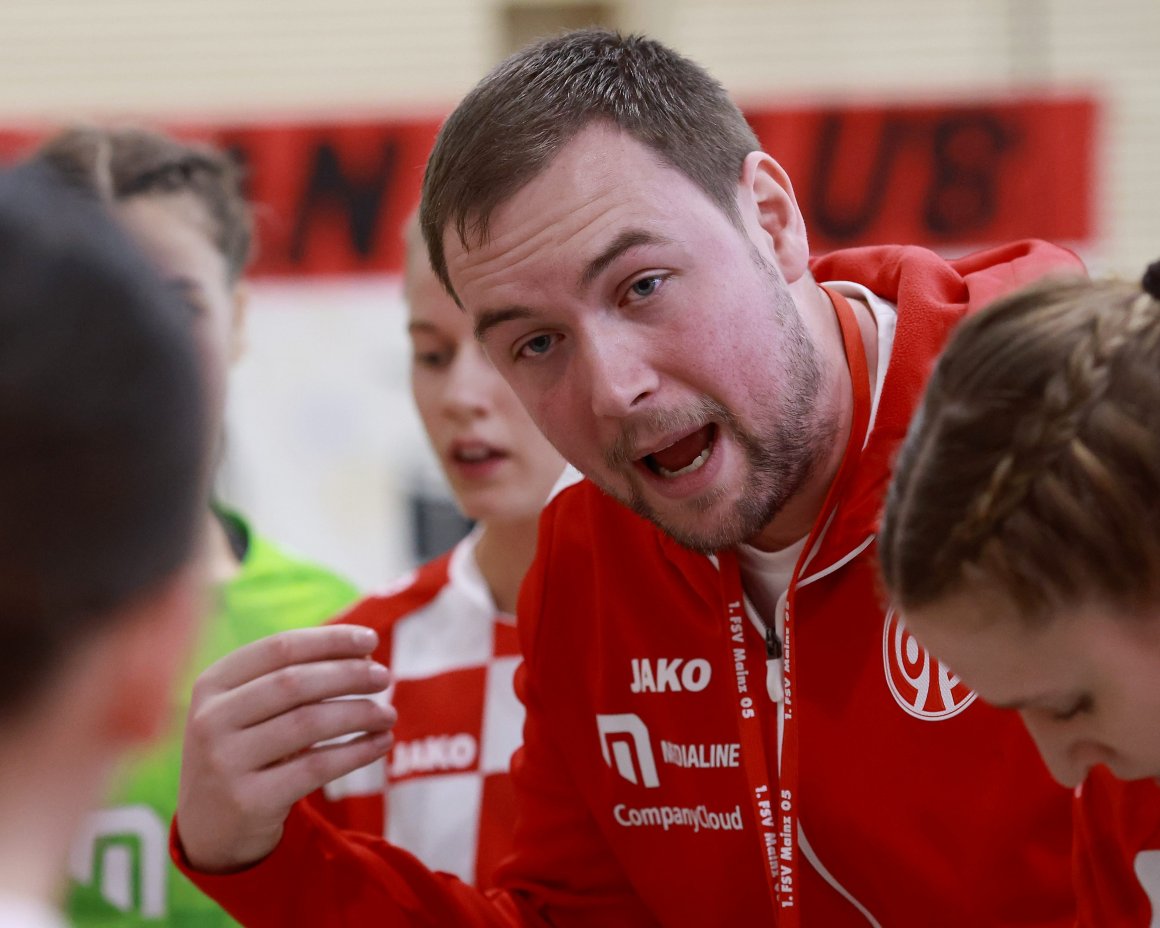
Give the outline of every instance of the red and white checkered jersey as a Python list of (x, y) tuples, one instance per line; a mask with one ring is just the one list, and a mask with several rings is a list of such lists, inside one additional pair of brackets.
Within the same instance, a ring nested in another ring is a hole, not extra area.
[(514, 618), (499, 612), (473, 558), (479, 535), (476, 531), (444, 556), (421, 567), (385, 593), (364, 599), (337, 621), (370, 626), (381, 636), (375, 658), (390, 668), (395, 682), (387, 694), (398, 710), (395, 745), (388, 757), (332, 782), (310, 799), (316, 808), (340, 827), (371, 833), (413, 853), (428, 866), (484, 888), (491, 885), (494, 868), (510, 849), (515, 804), (508, 772), (511, 756), (520, 744), (524, 711), (513, 690), (513, 677), (519, 658)]

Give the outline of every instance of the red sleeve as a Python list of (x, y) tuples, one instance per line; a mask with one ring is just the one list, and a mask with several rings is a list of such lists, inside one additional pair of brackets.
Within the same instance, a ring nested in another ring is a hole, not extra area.
[[(538, 699), (533, 660), (522, 665), (516, 676), (517, 693), (528, 707), (523, 746), (513, 758), (512, 770), (519, 803), (513, 854), (497, 873), (498, 889), (481, 892), (448, 875), (432, 872), (412, 855), (373, 836), (339, 830), (303, 800), (292, 809), (277, 849), (256, 865), (232, 874), (214, 875), (192, 871), (182, 852), (176, 820), (171, 831), (171, 855), (182, 872), (241, 923), (252, 928), (383, 926), (503, 926), (507, 928), (591, 928), (646, 928), (657, 923), (637, 897), (591, 815), (553, 740), (573, 736), (552, 718), (552, 708)], [(520, 598), (520, 628), (525, 657), (533, 644), (550, 562), (552, 517), (546, 513), (537, 557)]]
[(356, 795), (346, 795), (336, 799), (328, 798), (324, 791), (320, 789), (307, 796), (303, 801), (319, 814), (337, 827), (342, 829), (382, 836), (387, 812), (387, 805), (384, 792), (385, 784), (384, 789), (374, 794)]
[(1160, 914), (1160, 790), (1153, 781), (1120, 782), (1105, 769), (1096, 767), (1078, 794), (1075, 809), (1074, 876), (1080, 928), (1150, 928), (1154, 923), (1154, 909)]
[(296, 805), (287, 819), (282, 840), (269, 856), (246, 870), (217, 876), (192, 870), (181, 847), (176, 819), (170, 837), (172, 859), (187, 877), (242, 924), (254, 928), (297, 926), (316, 928), (346, 928), (363, 925), (417, 926), (545, 926), (513, 898), (483, 895), (448, 875), (431, 872), (411, 855), (371, 835), (341, 832), (302, 802)]

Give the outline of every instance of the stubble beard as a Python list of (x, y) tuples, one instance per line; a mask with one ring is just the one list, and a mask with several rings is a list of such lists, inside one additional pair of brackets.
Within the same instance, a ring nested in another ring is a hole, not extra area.
[[(598, 483), (608, 493), (686, 547), (707, 555), (752, 539), (779, 514), (789, 501), (803, 488), (827, 454), (836, 433), (836, 425), (818, 408), (822, 377), (817, 350), (805, 329), (792, 297), (771, 268), (760, 262), (770, 282), (770, 297), (783, 344), (781, 363), (786, 377), (779, 396), (770, 398), (771, 414), (757, 418), (754, 430), (746, 429), (722, 403), (708, 396), (682, 409), (652, 412), (628, 425), (604, 457), (609, 470), (623, 477), (628, 489)], [(651, 434), (670, 433), (701, 426), (708, 422), (717, 423), (716, 443), (731, 435), (746, 461), (746, 474), (739, 498), (730, 505), (726, 499), (726, 488), (718, 486), (697, 497), (683, 502), (680, 508), (693, 518), (675, 519), (656, 510), (645, 498), (643, 483), (626, 449), (634, 448), (634, 435), (641, 429)]]

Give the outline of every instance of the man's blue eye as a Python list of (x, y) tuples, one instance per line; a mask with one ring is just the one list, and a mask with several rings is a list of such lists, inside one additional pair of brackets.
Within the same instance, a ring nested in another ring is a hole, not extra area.
[(653, 276), (639, 279), (631, 285), (630, 289), (635, 296), (646, 297), (654, 293), (659, 286), (661, 281), (660, 276)]
[(552, 346), (552, 338), (548, 335), (539, 335), (529, 340), (525, 345), (525, 349), (533, 354), (543, 354)]

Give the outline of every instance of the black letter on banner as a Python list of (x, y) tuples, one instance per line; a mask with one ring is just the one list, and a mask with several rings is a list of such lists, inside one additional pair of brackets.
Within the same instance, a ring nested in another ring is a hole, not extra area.
[(241, 141), (231, 140), (223, 146), (227, 155), (238, 167), (240, 172), (240, 182), (243, 196), (248, 200), (253, 198), (251, 175), (251, 159), (249, 150)]
[(873, 167), (869, 175), (860, 206), (831, 203), (831, 189), (843, 126), (843, 115), (837, 112), (824, 116), (811, 185), (811, 227), (816, 227), (831, 240), (840, 241), (856, 239), (865, 232), (881, 209), (885, 198), (892, 164), (899, 146), (906, 132), (906, 126), (891, 116), (886, 118), (879, 139)]
[(381, 158), (374, 175), (365, 180), (353, 180), (345, 174), (337, 151), (330, 143), (322, 143), (316, 150), (307, 185), (296, 215), (290, 254), (292, 262), (299, 265), (304, 259), (311, 222), (314, 215), (331, 207), (337, 207), (346, 213), (352, 243), (357, 254), (362, 258), (368, 258), (373, 253), (375, 235), (383, 202), (393, 174), (397, 155), (396, 145), (391, 140), (383, 144)]
[(933, 131), (933, 176), (924, 211), (925, 224), (931, 233), (938, 236), (961, 237), (975, 230), (985, 228), (994, 218), (998, 209), (998, 183), (1000, 179), (1002, 153), (1013, 147), (1018, 133), (1009, 130), (995, 114), (982, 112), (948, 116), (938, 120)]

